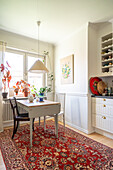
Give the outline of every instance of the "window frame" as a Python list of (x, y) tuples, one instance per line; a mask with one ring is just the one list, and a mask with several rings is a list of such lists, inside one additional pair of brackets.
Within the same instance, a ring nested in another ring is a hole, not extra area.
[[(40, 55), (37, 53), (26, 51), (19, 49), (8, 47), (6, 47), (6, 52), (17, 54), (23, 55), (23, 80), (28, 81), (28, 56), (32, 57), (36, 57), (37, 59), (40, 58), (44, 59), (44, 65), (46, 65), (46, 56), (44, 55)], [(46, 86), (46, 81), (47, 79), (45, 74), (43, 74), (42, 85), (45, 86)], [(3, 62), (4, 64), (4, 59)]]

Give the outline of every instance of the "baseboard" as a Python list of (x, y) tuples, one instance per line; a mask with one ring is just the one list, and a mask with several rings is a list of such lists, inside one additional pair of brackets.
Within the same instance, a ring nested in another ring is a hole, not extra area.
[(91, 127), (90, 127), (88, 131), (88, 134), (91, 134), (95, 132), (95, 128)]
[(89, 131), (78, 126), (74, 125), (71, 123), (66, 121), (66, 124), (73, 128), (74, 128), (83, 132), (87, 134), (89, 134)]
[[(14, 124), (13, 120), (8, 120), (10, 121), (3, 121), (3, 128), (13, 126)], [(31, 123), (28, 121), (24, 122), (20, 121), (20, 124)], [(51, 117), (47, 116), (46, 115), (46, 119), (51, 119)], [(40, 121), (45, 119), (44, 118), (44, 117), (40, 117)], [(38, 116), (36, 119), (35, 117), (35, 121), (39, 121), (39, 120)]]
[[(7, 127), (14, 126), (14, 124), (13, 120), (9, 120), (11, 121), (4, 121), (3, 124), (3, 128)], [(31, 123), (29, 121), (25, 121), (25, 122), (20, 121), (20, 124)]]
[(99, 129), (97, 128), (95, 128), (95, 132), (107, 137), (111, 139), (113, 139), (113, 134)]
[(3, 128), (6, 127), (13, 126), (13, 120), (8, 120), (10, 121), (3, 121)]

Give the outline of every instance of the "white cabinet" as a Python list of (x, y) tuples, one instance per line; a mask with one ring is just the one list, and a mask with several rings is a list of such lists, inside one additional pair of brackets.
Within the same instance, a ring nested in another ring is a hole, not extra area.
[(108, 132), (113, 133), (113, 99), (97, 98), (92, 98), (92, 126)]
[(112, 36), (113, 38), (113, 33), (110, 33), (106, 35), (101, 38), (101, 66), (102, 74), (105, 75), (113, 75), (113, 40)]

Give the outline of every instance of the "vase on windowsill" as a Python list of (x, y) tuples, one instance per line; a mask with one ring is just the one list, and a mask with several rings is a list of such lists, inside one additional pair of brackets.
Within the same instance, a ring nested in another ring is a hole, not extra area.
[(7, 78), (2, 78), (3, 86), (3, 90), (2, 95), (3, 99), (10, 97), (9, 96), (9, 83)]
[(28, 94), (30, 94), (26, 91), (23, 92), (24, 96), (24, 97), (28, 97)]
[(2, 95), (3, 99), (7, 98), (8, 92), (2, 92)]

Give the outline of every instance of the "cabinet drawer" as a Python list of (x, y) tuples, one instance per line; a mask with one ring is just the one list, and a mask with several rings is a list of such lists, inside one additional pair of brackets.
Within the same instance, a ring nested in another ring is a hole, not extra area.
[(92, 126), (98, 128), (102, 130), (104, 130), (108, 132), (113, 133), (113, 119), (110, 118), (106, 116), (96, 115), (97, 114), (92, 114)]
[(104, 115), (102, 114), (108, 115), (113, 117), (113, 105), (103, 104), (101, 104), (97, 103), (99, 104), (93, 103), (92, 104), (92, 113), (100, 114)]
[(113, 99), (99, 98), (92, 98), (92, 103), (100, 104), (98, 103), (102, 104), (106, 104), (111, 105), (113, 106)]

